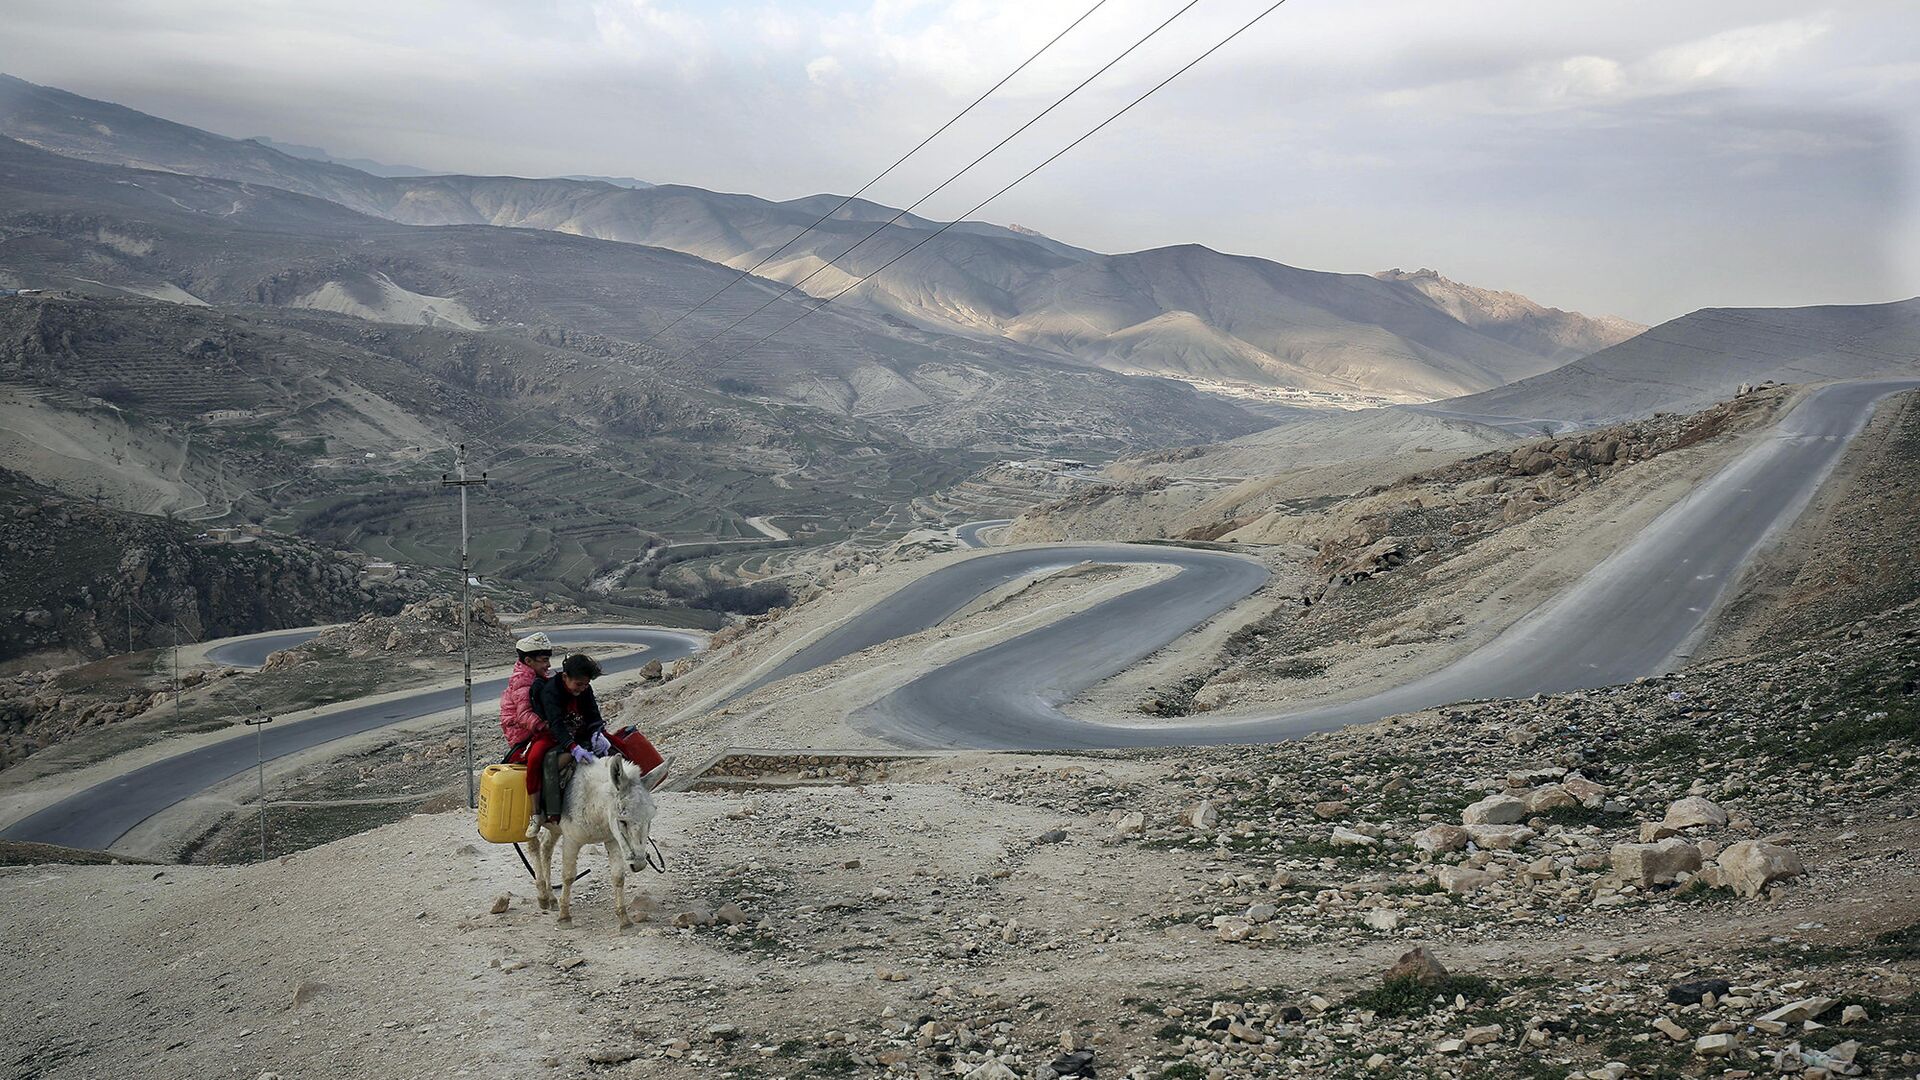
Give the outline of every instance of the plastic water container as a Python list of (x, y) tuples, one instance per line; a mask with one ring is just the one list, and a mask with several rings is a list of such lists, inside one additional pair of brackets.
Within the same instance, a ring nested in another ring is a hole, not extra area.
[(477, 795), (477, 823), (480, 836), (488, 842), (501, 844), (526, 842), (535, 835), (528, 832), (529, 819), (532, 813), (530, 796), (526, 789), (526, 766), (521, 764), (494, 764), (486, 767), (481, 774)]

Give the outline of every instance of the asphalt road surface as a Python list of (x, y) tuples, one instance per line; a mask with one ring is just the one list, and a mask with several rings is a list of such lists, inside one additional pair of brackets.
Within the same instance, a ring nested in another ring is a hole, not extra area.
[[(235, 738), (197, 748), (137, 769), (65, 798), (0, 830), (0, 838), (106, 850), (129, 830), (154, 814), (255, 766), (255, 738)], [(267, 725), (261, 740), (268, 760), (411, 718), (459, 707), (463, 699), (462, 687), (456, 686), (377, 703), (352, 707), (311, 719)], [(609, 673), (637, 668), (652, 660), (670, 662), (698, 651), (702, 640), (695, 635), (633, 627), (599, 627), (546, 631), (558, 643), (594, 641), (646, 646), (646, 651), (605, 659), (602, 666)], [(476, 707), (489, 707), (505, 688), (505, 677), (474, 682)]]
[(328, 627), (317, 626), (275, 632), (215, 645), (207, 651), (207, 662), (238, 668), (256, 668), (263, 665), (267, 656), (273, 652), (295, 647), (312, 639)]
[(969, 548), (981, 548), (988, 545), (980, 538), (980, 533), (987, 530), (1002, 527), (1012, 523), (1012, 519), (994, 519), (970, 522), (957, 527), (955, 531), (958, 538), (963, 545)]
[[(1170, 564), (1183, 568), (1174, 578), (1137, 592), (1150, 592), (1165, 605), (1145, 628), (1159, 647), (1259, 587), (1269, 575), (1265, 566), (1239, 557), (1170, 546), (1103, 544), (1066, 544), (983, 555), (942, 568), (899, 589), (796, 653), (769, 673), (729, 695), (729, 701), (778, 680), (823, 666), (852, 653), (938, 625), (981, 595), (1020, 578), (1085, 562)], [(1113, 634), (1116, 640), (1131, 640), (1131, 632)], [(1070, 665), (1074, 657), (1059, 657)]]
[(1458, 701), (1525, 696), (1616, 684), (1671, 669), (1684, 658), (1743, 566), (1774, 532), (1796, 519), (1882, 397), (1920, 383), (1906, 380), (1835, 384), (1812, 392), (1752, 448), (1650, 523), (1640, 534), (1565, 591), (1468, 656), (1429, 676), (1353, 701), (1259, 718), (1143, 726), (1089, 722), (1064, 716), (1056, 706), (1147, 655), (1195, 617), (1195, 607), (1172, 608), (1185, 575), (1113, 600), (948, 664), (897, 690), (851, 718), (861, 729), (907, 745), (1012, 749), (1224, 744), (1271, 741)]

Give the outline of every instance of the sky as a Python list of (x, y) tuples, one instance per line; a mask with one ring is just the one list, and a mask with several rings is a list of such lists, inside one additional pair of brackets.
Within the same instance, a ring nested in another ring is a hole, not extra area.
[[(1807, 5), (1759, 0), (1289, 0), (1239, 38), (977, 215), (1110, 253), (1185, 243), (1343, 273), (1426, 266), (1473, 285), (1515, 290), (1554, 306), (1657, 322), (1702, 307), (1878, 302), (1920, 294), (1920, 51), (1920, 4), (1902, 0)], [(66, 0), (9, 6), (0, 71), (233, 136), (263, 135), (348, 156), (469, 174), (629, 176), (782, 199), (858, 188), (1095, 4), (1093, 0), (796, 0), (745, 4), (719, 0), (328, 0)], [(911, 203), (1177, 11), (1168, 27), (916, 212), (934, 218), (960, 213), (1095, 125), (1266, 7), (1268, 1), (1105, 0), (1082, 24), (867, 196), (895, 207)]]

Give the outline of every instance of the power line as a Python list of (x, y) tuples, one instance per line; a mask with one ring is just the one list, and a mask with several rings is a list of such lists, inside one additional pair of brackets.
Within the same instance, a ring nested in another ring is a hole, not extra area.
[[(635, 344), (638, 348), (648, 345), (754, 273), (837, 214), (966, 116), (1102, 7), (1108, 0), (1097, 0), (1093, 5), (965, 107), (888, 166), (784, 243), (666, 324)], [(510, 417), (495, 429), (500, 430), (540, 407), (531, 405)]]
[[(896, 213), (845, 250), (798, 281), (782, 288), (760, 306), (684, 352), (670, 359), (651, 371), (656, 379), (777, 302), (899, 220), (912, 210), (937, 194), (1015, 138), (1033, 126), (1195, 6), (1200, 0), (1188, 0), (1185, 4), (1148, 32), (1023, 124), (924, 195)], [(559, 420), (508, 446), (521, 446), (564, 425), (567, 421)], [(493, 468), (503, 469), (533, 455), (524, 454)], [(957, 222), (948, 222), (940, 231), (950, 227)]]
[(964, 108), (878, 174), (779, 247), (739, 274), (720, 288), (639, 343), (645, 345), (657, 338), (755, 272), (838, 213), (960, 120), (966, 116), (1105, 4), (1108, 0), (1097, 0), (1092, 6)]
[(840, 296), (870, 280), (889, 267), (942, 234), (954, 225), (974, 214), (1079, 145), (1249, 29), (1284, 4), (1287, 0), (1278, 0), (1227, 36), (1067, 145), (913, 245), (889, 259), (878, 268), (827, 297), (820, 303), (803, 311), (800, 315), (742, 349), (723, 358), (718, 362), (723, 363), (736, 359), (830, 304)]
[(1199, 0), (1189, 0), (1184, 6), (1015, 130), (914, 202), (903, 208), (839, 254), (795, 282), (787, 285), (755, 309), (664, 365), (662, 370), (675, 364), (722, 337), (779, 301), (786, 298), (814, 277), (831, 267), (947, 187), (1056, 109), (1196, 5)]

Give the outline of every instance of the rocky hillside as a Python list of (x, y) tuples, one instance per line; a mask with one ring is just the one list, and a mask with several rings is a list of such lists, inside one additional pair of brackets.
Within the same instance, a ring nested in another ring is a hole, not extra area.
[[(1475, 289), (1430, 275), (1323, 273), (1188, 245), (1117, 255), (1086, 251), (1025, 231), (970, 221), (949, 231), (841, 301), (924, 329), (1026, 343), (1114, 370), (1386, 400), (1432, 400), (1499, 386), (1623, 340), (1642, 328), (1629, 322), (1546, 309), (1514, 294)], [(833, 293), (929, 236), (939, 224), (907, 214), (863, 244), (861, 240), (896, 214), (891, 208), (856, 200), (799, 242), (778, 250), (840, 201), (826, 194), (782, 203), (676, 185), (636, 188), (589, 182), (470, 176), (382, 177), (278, 152), (254, 140), (231, 140), (111, 104), (0, 76), (0, 134), (84, 160), (271, 185), (407, 224), (516, 226), (667, 248), (743, 269), (773, 256), (758, 273), (817, 296)], [(323, 300), (336, 307), (348, 301), (338, 289)], [(383, 292), (377, 283), (360, 287), (365, 296)], [(851, 249), (830, 271), (815, 272)]]
[(198, 528), (159, 517), (116, 511), (62, 495), (19, 474), (0, 469), (0, 545), (9, 553), (0, 569), (0, 660), (11, 667), (55, 658), (96, 657), (127, 650), (130, 632), (134, 649), (356, 617), (367, 610), (394, 610), (402, 603), (400, 586), (364, 581), (359, 565), (327, 550), (270, 532), (239, 543), (196, 543)]

